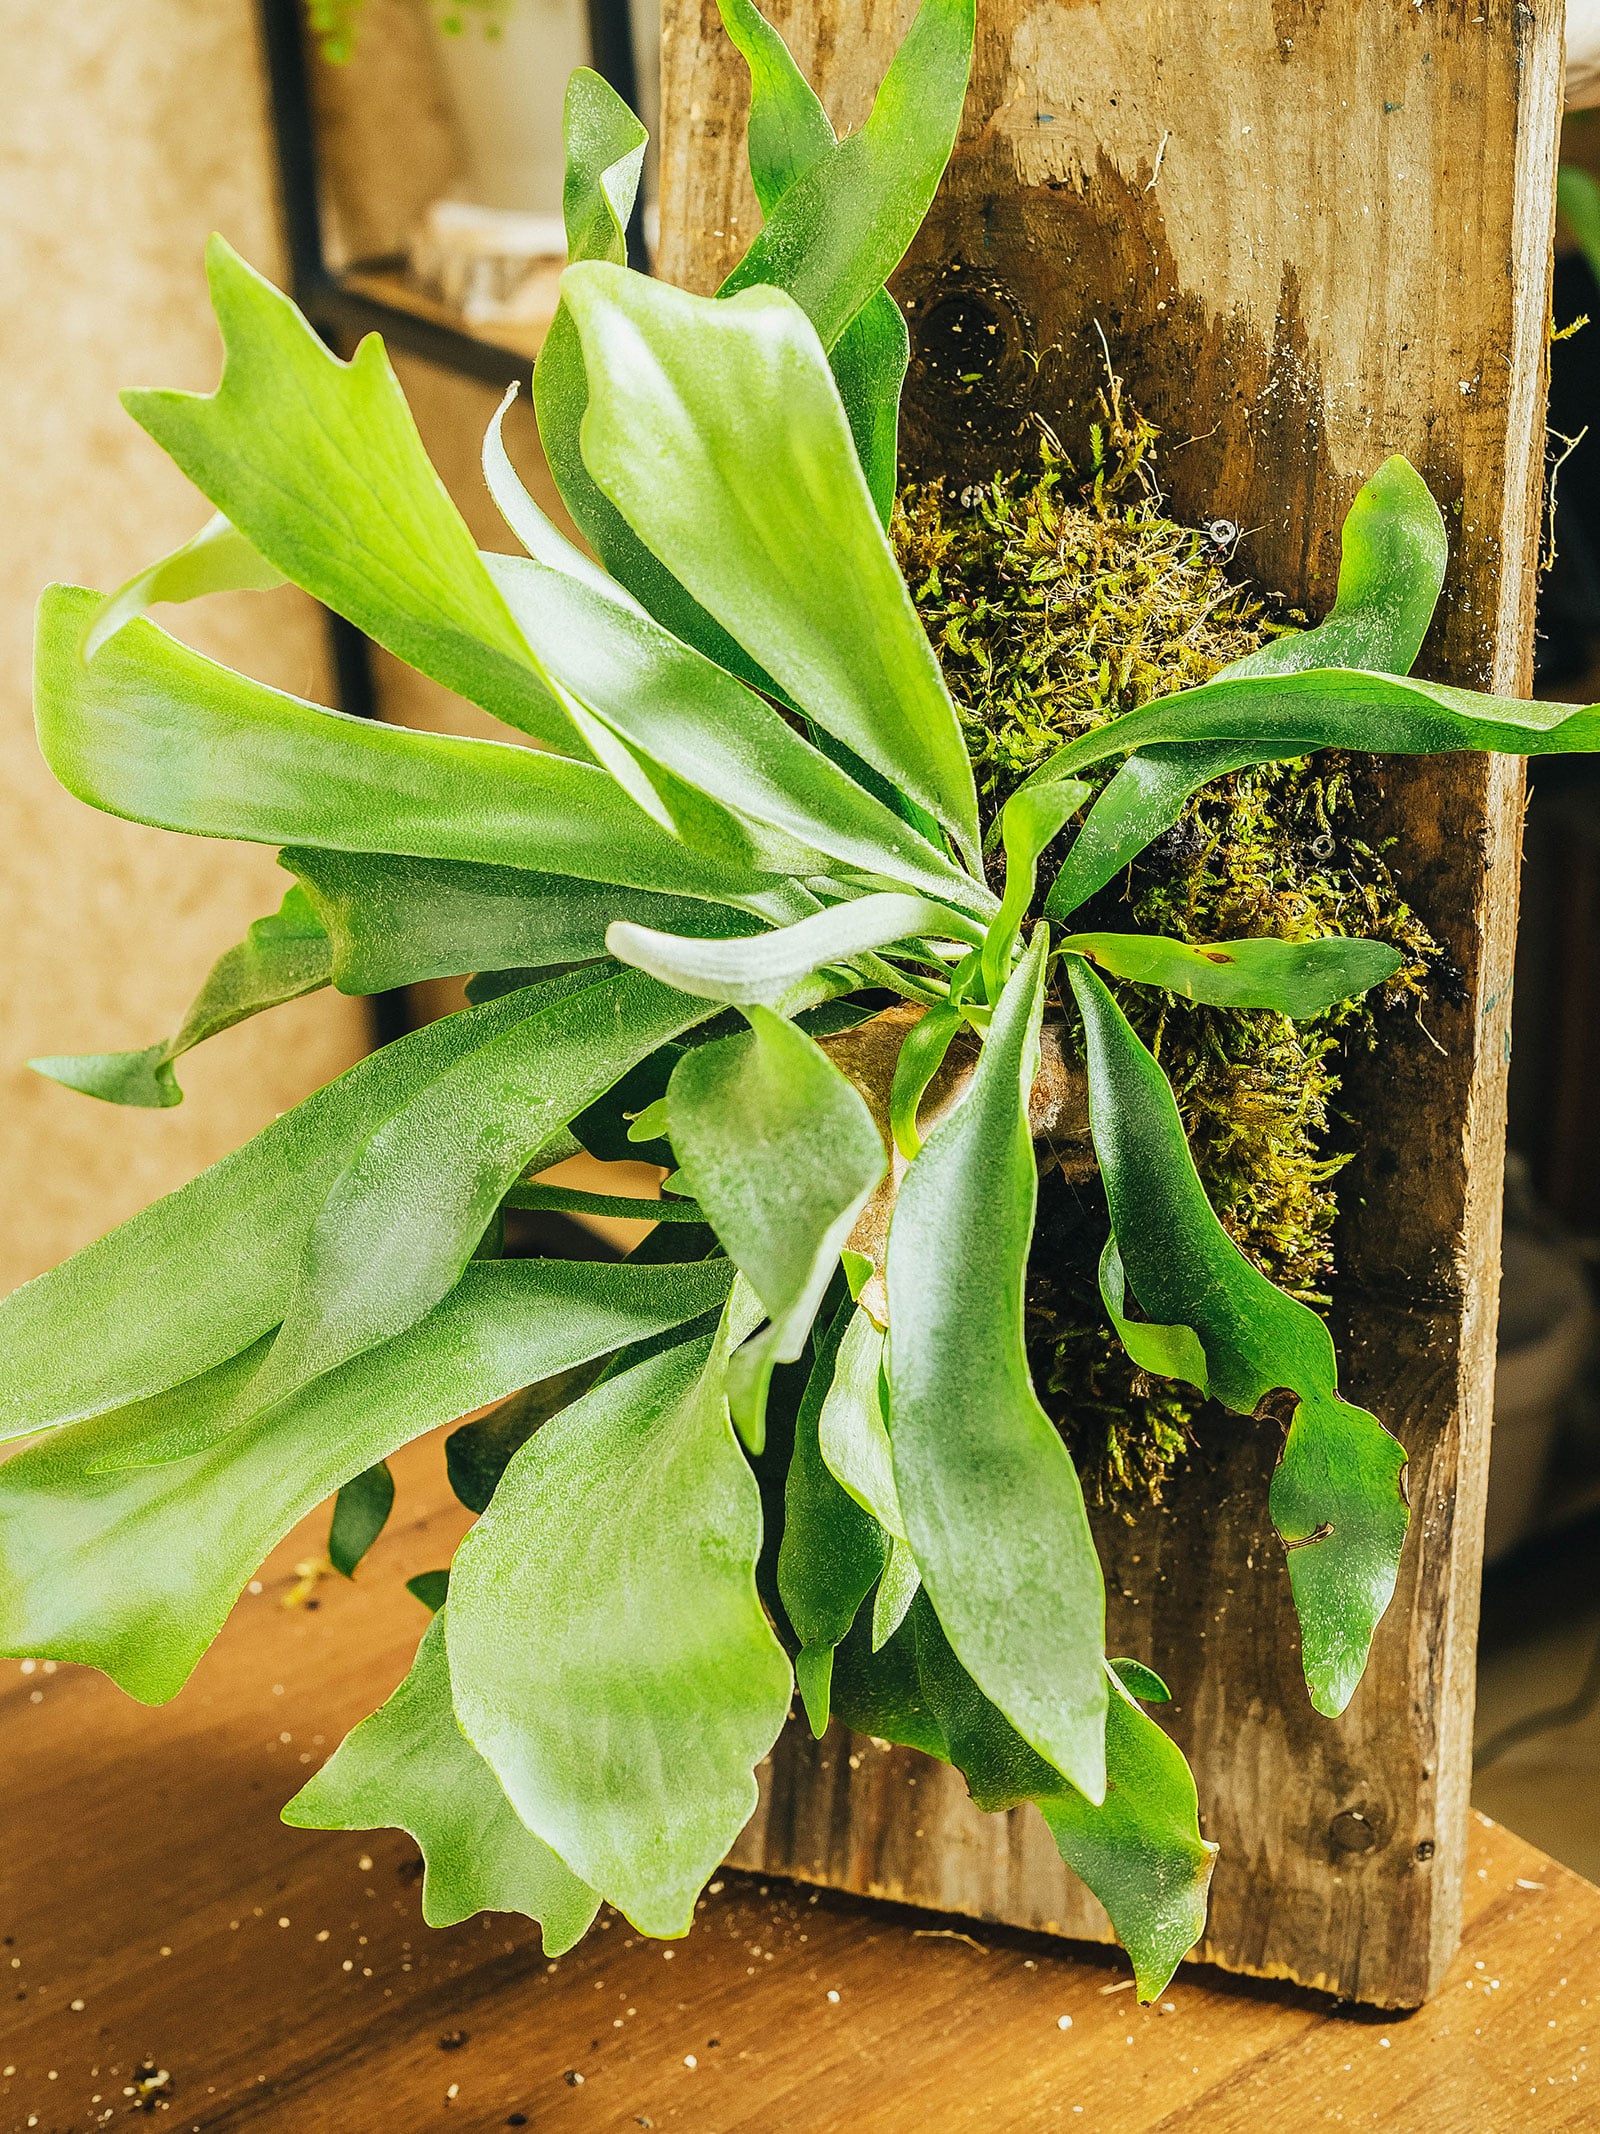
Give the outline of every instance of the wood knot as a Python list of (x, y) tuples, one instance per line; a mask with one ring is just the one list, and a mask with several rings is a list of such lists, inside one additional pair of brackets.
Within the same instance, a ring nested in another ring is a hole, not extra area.
[(1371, 1850), (1379, 1841), (1379, 1831), (1364, 1808), (1350, 1808), (1333, 1817), (1329, 1827), (1330, 1840), (1335, 1849), (1343, 1853), (1357, 1854)]

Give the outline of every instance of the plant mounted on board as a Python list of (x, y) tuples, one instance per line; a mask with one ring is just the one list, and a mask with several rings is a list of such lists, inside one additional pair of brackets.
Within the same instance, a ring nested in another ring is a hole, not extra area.
[[(112, 596), (57, 586), (39, 614), (38, 730), (56, 775), (92, 805), (172, 830), (277, 844), (296, 886), (214, 970), (178, 1036), (145, 1052), (39, 1063), (59, 1080), (124, 1103), (175, 1103), (174, 1059), (213, 1030), (326, 982), (353, 993), (471, 972), (470, 1007), (382, 1048), (218, 1165), (0, 1305), (0, 1430), (40, 1439), (0, 1470), (0, 1649), (93, 1663), (149, 1702), (176, 1693), (272, 1543), (334, 1492), (334, 1553), (351, 1569), (388, 1510), (387, 1455), (441, 1423), (506, 1402), (450, 1439), (451, 1478), (479, 1519), (459, 1548), (411, 1673), (284, 1811), (314, 1827), (404, 1826), (424, 1849), (428, 1919), (520, 1908), (565, 1949), (608, 1899), (648, 1934), (675, 1935), (756, 1802), (754, 1775), (791, 1706), (951, 1760), (985, 1808), (1037, 1800), (1068, 1862), (1106, 1904), (1148, 1997), (1200, 1935), (1211, 1861), (1184, 1759), (1143, 1707), (1166, 1694), (1148, 1667), (1104, 1654), (1104, 1592), (1076, 1469), (1029, 1382), (1023, 1302), (1043, 1135), (1090, 1138), (1108, 1215), (1098, 1271), (1107, 1316), (1137, 1366), (1252, 1415), (1269, 1393), (1295, 1397), (1272, 1493), (1316, 1708), (1345, 1708), (1392, 1590), (1406, 1525), (1400, 1445), (1339, 1393), (1328, 1330), (1239, 1251), (1205, 1197), (1168, 1081), (1111, 988), (1302, 1018), (1393, 979), (1402, 950), (1346, 934), (1202, 942), (1077, 923), (1084, 908), (1219, 778), (1320, 750), (1535, 752), (1600, 746), (1600, 716), (1406, 680), (1441, 587), (1444, 529), (1418, 476), (1390, 460), (1355, 501), (1334, 613), (1064, 743), (1005, 793), (986, 835), (963, 727), (888, 540), (906, 328), (884, 288), (932, 200), (962, 112), (973, 0), (925, 0), (862, 131), (842, 142), (751, 0), (721, 0), (753, 78), (749, 153), (766, 224), (716, 299), (665, 287), (622, 264), (643, 131), (594, 74), (575, 75), (568, 99), (568, 273), (533, 385), (547, 460), (599, 564), (569, 545), (526, 496), (491, 424), (484, 473), (525, 556), (479, 554), (430, 467), (378, 341), (337, 362), (281, 296), (218, 242), (209, 263), (227, 362), (215, 395), (141, 391), (126, 403), (219, 513), (193, 541)], [(290, 579), (540, 748), (383, 728), (274, 691), (191, 652), (144, 617), (151, 603)], [(578, 1145), (671, 1163), (658, 1229), (624, 1262), (598, 1265), (496, 1257), (504, 1209), (593, 1205), (537, 1179)]]

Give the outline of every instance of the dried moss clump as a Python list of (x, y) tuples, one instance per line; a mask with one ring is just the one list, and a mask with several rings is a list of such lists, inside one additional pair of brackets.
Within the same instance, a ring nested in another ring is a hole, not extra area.
[[(1310, 760), (1241, 770), (1197, 795), (1176, 825), (1121, 879), (1084, 907), (1074, 924), (1151, 930), (1198, 942), (1258, 933), (1297, 940), (1353, 931), (1393, 942), (1407, 959), (1382, 996), (1299, 1023), (1273, 1013), (1202, 1008), (1129, 983), (1115, 987), (1124, 1010), (1168, 1071), (1211, 1202), (1238, 1245), (1273, 1279), (1309, 1303), (1327, 1302), (1338, 1172), (1349, 1157), (1334, 1108), (1344, 1048), (1373, 1042), (1375, 1012), (1418, 1000), (1438, 947), (1398, 891), (1383, 854), (1365, 839), (1347, 760), (1328, 750)], [(1196, 684), (1303, 617), (1280, 619), (1228, 574), (1236, 530), (1183, 528), (1164, 514), (1151, 470), (1154, 430), (1124, 410), (1114, 387), (1091, 434), (1086, 480), (1050, 451), (1040, 475), (1005, 477), (954, 499), (937, 483), (904, 489), (893, 522), (896, 550), (962, 716), (986, 824), (1017, 784), (1062, 743), (1161, 694)], [(1108, 1329), (1094, 1273), (1108, 1223), (1102, 1195), (1045, 1180), (1028, 1299), (1034, 1380), (1095, 1497), (1159, 1497), (1164, 1477), (1194, 1436), (1200, 1396), (1137, 1370)], [(1057, 853), (1041, 869), (1041, 894), (1054, 877)]]
[(1161, 513), (1151, 468), (1155, 431), (1138, 416), (1126, 419), (1114, 394), (1090, 435), (1090, 470), (1082, 491), (1074, 490), (1072, 466), (1047, 445), (1042, 475), (1002, 478), (953, 498), (939, 482), (902, 489), (891, 529), (901, 564), (962, 716), (986, 824), (1015, 787), (1064, 742), (1156, 696), (1198, 684), (1278, 631), (1260, 602), (1228, 579), (1222, 566), (1237, 532), (1220, 521), (1204, 532), (1178, 525)]

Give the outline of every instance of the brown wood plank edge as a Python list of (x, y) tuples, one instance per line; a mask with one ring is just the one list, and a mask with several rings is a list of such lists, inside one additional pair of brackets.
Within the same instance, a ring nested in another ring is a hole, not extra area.
[(673, 2129), (683, 2134), (819, 2134), (866, 2125), (893, 2134), (1086, 2129), (1086, 2134), (1285, 2134), (1325, 2123), (1457, 2134), (1592, 2129), (1600, 2027), (1600, 1893), (1478, 1817), (1469, 1838), (1465, 1946), (1428, 2009), (1402, 2019), (1187, 1964), (1154, 2009), (1139, 2010), (1121, 1954), (732, 1872), (715, 1879), (686, 1942), (648, 1943), (610, 1912), (578, 1950), (551, 1964), (528, 1920), (496, 1914), (438, 1934), (422, 1925), (417, 1849), (398, 1832), (331, 1834), (284, 1828), (276, 1812), (307, 1774), (406, 1671), (424, 1620), (402, 1579), (446, 1558), (467, 1518), (445, 1488), (440, 1432), (397, 1455), (397, 1514), (353, 1583), (325, 1577), (302, 1605), (286, 1606), (326, 1538), (325, 1509), (279, 1547), (184, 1693), (163, 1710), (140, 1707), (91, 1670), (7, 1661), (0, 1669), (0, 1767), (5, 1773), (5, 1845), (0, 1857), (0, 2128), (35, 2134), (132, 2124), (133, 2089), (175, 2134), (291, 2129), (297, 2134)]
[[(1171, 509), (1196, 524), (1224, 514), (1247, 529), (1240, 554), (1257, 583), (1323, 612), (1335, 589), (1339, 523), (1359, 483), (1392, 450), (1406, 451), (1440, 498), (1452, 536), (1451, 576), (1419, 671), (1437, 679), (1524, 694), (1530, 678), (1554, 169), (1561, 72), (1559, 11), (1494, 0), (1473, 7), (1321, 6), (1319, 0), (980, 0), (977, 58), (962, 137), (940, 198), (896, 285), (913, 330), (902, 449), (909, 472), (979, 480), (1017, 461), (1041, 415), (1066, 437), (1082, 426), (1104, 373), (1099, 331), (1138, 404), (1163, 427)], [(1348, 1394), (1376, 1410), (1407, 1444), (1413, 1524), (1399, 1586), (1362, 1688), (1342, 1721), (1319, 1719), (1306, 1702), (1286, 1574), (1265, 1507), (1277, 1429), (1228, 1417), (1155, 1514), (1101, 1521), (1113, 1648), (1153, 1662), (1173, 1684), (1172, 1727), (1195, 1765), (1206, 1831), (1222, 1845), (1204, 1954), (1216, 1963), (1403, 2007), (1435, 1989), (1457, 1943), (1466, 1855), (1474, 1647), (1498, 1284), (1498, 1227), (1522, 777), (1514, 760), (1461, 758), (1379, 763), (1370, 778), (1376, 828), (1395, 837), (1398, 876), (1460, 972), (1429, 1001), (1425, 1030), (1395, 1020), (1373, 1061), (1352, 1063), (1344, 1094), (1364, 1143), (1344, 1182), (1337, 1324)], [(921, 1758), (832, 1737), (820, 1750), (791, 1726), (774, 1757), (763, 1810), (734, 1857), (749, 1865), (1074, 1934), (1106, 1934), (1100, 1909), (1062, 1868), (1032, 1809), (980, 1818), (954, 1776)], [(758, 227), (742, 156), (746, 86), (712, 0), (669, 0), (665, 10), (662, 273), (710, 290)], [(915, 0), (775, 0), (770, 11), (842, 128), (859, 124)]]

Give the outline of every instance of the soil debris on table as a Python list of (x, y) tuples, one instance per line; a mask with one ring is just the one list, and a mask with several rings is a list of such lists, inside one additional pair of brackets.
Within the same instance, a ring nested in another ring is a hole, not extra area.
[(175, 2086), (171, 2073), (148, 2058), (133, 2069), (134, 2083), (124, 2086), (124, 2095), (133, 2099), (128, 2109), (136, 2113), (169, 2109)]

